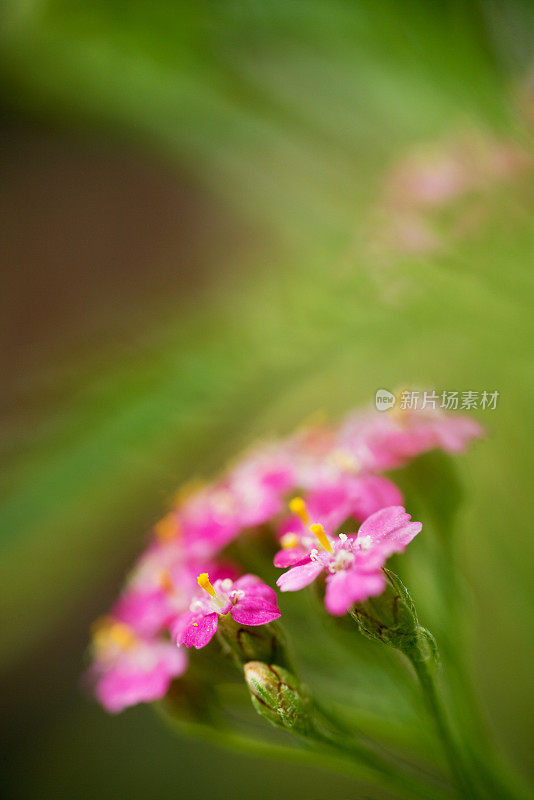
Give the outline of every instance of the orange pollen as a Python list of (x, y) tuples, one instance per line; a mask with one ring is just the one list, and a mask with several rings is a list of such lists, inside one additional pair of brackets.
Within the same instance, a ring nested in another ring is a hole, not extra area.
[(161, 589), (166, 593), (169, 594), (174, 590), (174, 587), (170, 573), (168, 570), (162, 570), (159, 581)]
[(298, 545), (299, 539), (298, 535), (295, 533), (288, 532), (281, 537), (281, 547), (284, 549), (293, 549)]
[(137, 640), (136, 636), (130, 627), (124, 623), (116, 621), (109, 617), (104, 617), (99, 619), (93, 624), (92, 629), (93, 642), (97, 650), (105, 650), (108, 646), (113, 645), (118, 646), (121, 650), (126, 650), (133, 646)]
[(161, 519), (155, 526), (154, 530), (158, 539), (163, 542), (169, 541), (178, 536), (179, 532), (179, 528), (178, 521), (175, 514), (173, 512), (169, 512), (166, 516)]

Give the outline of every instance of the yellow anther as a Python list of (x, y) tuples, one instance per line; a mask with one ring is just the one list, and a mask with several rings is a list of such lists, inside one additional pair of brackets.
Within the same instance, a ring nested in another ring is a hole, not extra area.
[(124, 623), (113, 620), (108, 617), (104, 617), (97, 620), (94, 624), (92, 630), (93, 640), (95, 647), (99, 650), (103, 650), (112, 645), (117, 646), (124, 651), (134, 645), (136, 641), (136, 636), (130, 627)]
[(281, 547), (284, 549), (291, 549), (296, 547), (299, 542), (299, 536), (295, 533), (288, 532), (281, 537)]
[(173, 512), (169, 512), (166, 516), (161, 519), (155, 526), (154, 530), (158, 539), (163, 542), (171, 540), (177, 536), (179, 532), (178, 522), (176, 516)]
[(127, 649), (135, 643), (136, 639), (135, 635), (129, 626), (123, 623), (117, 622), (112, 625), (110, 632), (110, 636), (113, 642), (123, 649)]
[(356, 457), (346, 450), (338, 449), (332, 453), (332, 459), (335, 465), (341, 469), (349, 472), (356, 473), (360, 470), (360, 465)]
[(91, 635), (94, 643), (98, 645), (97, 639), (99, 640), (103, 638), (104, 633), (107, 633), (113, 623), (112, 617), (107, 616), (99, 616), (91, 625)]
[(197, 579), (198, 585), (214, 598), (216, 597), (216, 593), (214, 588), (210, 582), (208, 573), (201, 573)]
[(308, 526), (310, 522), (309, 516), (305, 502), (301, 497), (295, 497), (290, 501), (289, 506), (291, 512), (298, 516), (304, 524), (304, 525)]
[(173, 591), (174, 587), (170, 573), (168, 570), (162, 570), (160, 577), (160, 586), (163, 591), (168, 594)]
[(315, 523), (310, 526), (311, 532), (315, 535), (319, 542), (326, 551), (332, 552), (332, 547), (331, 543), (326, 534), (323, 527), (320, 523)]
[(206, 482), (199, 478), (193, 478), (181, 486), (175, 494), (173, 498), (174, 503), (179, 507), (185, 503), (190, 498), (202, 490), (206, 486)]

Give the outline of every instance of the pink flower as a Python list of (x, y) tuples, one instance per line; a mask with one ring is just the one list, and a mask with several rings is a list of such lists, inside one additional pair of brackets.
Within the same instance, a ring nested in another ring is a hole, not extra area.
[(293, 487), (295, 474), (290, 454), (291, 447), (283, 443), (264, 446), (240, 462), (216, 483), (189, 495), (177, 511), (183, 546), (190, 557), (198, 559), (208, 557), (218, 552), (245, 530), (262, 525), (282, 510), (285, 493)]
[(389, 412), (370, 412), (351, 415), (342, 426), (338, 434), (339, 449), (359, 463), (362, 470), (372, 471), (397, 468), (418, 455), (436, 448), (455, 453), (463, 451), (470, 440), (484, 435), (482, 429), (478, 423), (464, 416), (447, 415), (430, 409), (420, 410), (403, 410), (396, 408)]
[(95, 660), (89, 675), (95, 685), (95, 695), (104, 708), (112, 713), (117, 713), (127, 707), (143, 702), (151, 702), (165, 695), (172, 679), (182, 674), (187, 666), (187, 655), (172, 643), (164, 640), (138, 637), (128, 625), (108, 617), (98, 624), (94, 633)]
[[(152, 636), (169, 627), (176, 618), (188, 609), (191, 601), (198, 589), (196, 577), (202, 569), (197, 563), (183, 562), (169, 565), (168, 569), (161, 569), (154, 576), (154, 585), (143, 589), (132, 586), (127, 588), (119, 598), (111, 613), (116, 619), (129, 625), (141, 636)], [(232, 565), (211, 563), (207, 565), (203, 561), (202, 568), (208, 568), (215, 579), (233, 578), (238, 572)]]
[(189, 612), (177, 620), (171, 629), (171, 635), (178, 644), (199, 649), (207, 645), (217, 631), (220, 617), (229, 614), (236, 623), (249, 626), (258, 626), (271, 622), (280, 616), (275, 592), (254, 575), (245, 575), (234, 581), (230, 579), (216, 580), (211, 584), (208, 574), (204, 573), (198, 577), (198, 584), (206, 592), (202, 597), (198, 596), (192, 601)]
[(151, 542), (138, 559), (128, 576), (127, 583), (130, 588), (143, 591), (150, 591), (160, 587), (162, 573), (169, 571), (184, 561), (184, 552), (178, 540), (166, 541), (156, 539)]
[(235, 499), (242, 528), (251, 528), (265, 523), (282, 509), (284, 495), (293, 488), (295, 479), (292, 448), (289, 443), (283, 442), (263, 446), (240, 462), (228, 475), (226, 486)]
[(347, 612), (353, 604), (382, 593), (385, 587), (385, 579), (381, 570), (390, 555), (403, 551), (411, 540), (420, 532), (422, 525), (418, 522), (410, 522), (411, 518), (402, 506), (392, 506), (377, 511), (365, 520), (356, 534), (341, 534), (336, 537), (328, 536), (321, 524), (311, 524), (310, 530), (316, 538), (317, 544), (300, 563), (290, 569), (278, 579), (277, 584), (282, 591), (296, 591), (310, 584), (323, 572), (327, 572), (325, 602), (327, 610), (334, 615), (341, 615)]
[(229, 481), (239, 492), (239, 485), (246, 486), (250, 484), (264, 487), (271, 491), (281, 494), (290, 489), (294, 479), (293, 459), (295, 450), (294, 443), (290, 439), (270, 443), (262, 445), (246, 454), (229, 472)]
[(295, 565), (306, 558), (311, 548), (315, 547), (316, 539), (309, 529), (310, 522), (320, 523), (329, 536), (333, 536), (340, 525), (350, 519), (362, 520), (381, 508), (402, 503), (403, 499), (401, 492), (392, 482), (382, 476), (345, 474), (340, 476), (335, 482), (330, 482), (306, 494), (306, 503), (299, 498), (294, 498), (289, 505), (294, 514), (282, 522), (280, 530), (282, 549), (275, 555), (274, 566), (285, 567)]
[(208, 569), (215, 579), (232, 578), (238, 574), (236, 568), (230, 564), (207, 561), (198, 562), (187, 559), (179, 540), (161, 542), (157, 540), (152, 542), (130, 574), (126, 587), (111, 610), (111, 616), (131, 627), (141, 637), (152, 637), (168, 627), (178, 616), (188, 610), (190, 602), (199, 589), (196, 577), (202, 570)]
[(239, 510), (239, 505), (233, 493), (222, 481), (192, 494), (183, 504), (179, 511), (180, 529), (184, 548), (191, 557), (200, 558), (208, 557), (216, 553), (236, 537), (240, 531), (241, 525)]

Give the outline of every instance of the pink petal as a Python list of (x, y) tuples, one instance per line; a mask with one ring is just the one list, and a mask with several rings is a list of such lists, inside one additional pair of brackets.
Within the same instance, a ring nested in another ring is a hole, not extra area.
[[(141, 702), (151, 702), (162, 697), (166, 692), (172, 679), (183, 673), (187, 666), (187, 655), (171, 643), (162, 641), (151, 641), (141, 645), (141, 652), (137, 651), (125, 653), (115, 664), (97, 677), (95, 691), (98, 701), (111, 713), (117, 713), (128, 707)], [(98, 664), (96, 670), (98, 674)]]
[(364, 601), (369, 597), (381, 594), (385, 588), (385, 579), (383, 573), (379, 570), (371, 572), (361, 572), (354, 570), (341, 570), (333, 575), (327, 576), (325, 599), (325, 605), (330, 614), (340, 616), (346, 613), (354, 603)]
[(104, 708), (111, 713), (117, 713), (130, 706), (143, 702), (149, 702), (161, 698), (166, 692), (171, 679), (168, 673), (162, 665), (158, 665), (153, 669), (147, 672), (140, 670), (121, 671), (113, 669), (104, 674), (96, 685), (95, 692), (97, 698)]
[(151, 636), (157, 633), (166, 625), (170, 617), (169, 603), (165, 593), (160, 589), (145, 591), (132, 589), (125, 592), (118, 600), (112, 610), (113, 617), (128, 625), (138, 634), (142, 636)]
[(275, 567), (284, 568), (297, 565), (308, 560), (309, 555), (302, 547), (295, 547), (280, 550), (276, 554), (273, 562)]
[(295, 566), (279, 577), (276, 583), (282, 592), (289, 591), (296, 591), (303, 588), (308, 585), (323, 571), (324, 567), (322, 563), (310, 562), (303, 565)]
[(311, 518), (324, 524), (324, 518), (335, 512), (341, 506), (347, 503), (347, 490), (343, 482), (334, 482), (316, 489), (308, 494), (307, 501), (307, 505)]
[(464, 450), (469, 440), (473, 438), (481, 438), (484, 434), (482, 427), (475, 421), (463, 416), (445, 418), (436, 423), (436, 427), (435, 431), (437, 442), (444, 450), (451, 452), (460, 452)]
[(383, 477), (370, 475), (360, 478), (354, 505), (354, 517), (364, 520), (369, 516), (377, 511), (386, 507), (400, 505), (403, 501), (403, 497), (401, 492), (393, 482)]
[(241, 577), (234, 582), (234, 589), (245, 591), (246, 597), (253, 597), (257, 599), (262, 599), (272, 604), (276, 605), (277, 601), (276, 593), (272, 588), (268, 586), (257, 576), (248, 574)]
[(238, 567), (231, 563), (210, 563), (202, 562), (202, 564), (189, 565), (189, 568), (194, 576), (194, 583), (196, 588), (196, 577), (202, 572), (207, 571), (209, 574), (211, 582), (213, 583), (217, 580), (223, 580), (229, 578), (233, 580), (236, 578), (239, 573)]
[(246, 596), (233, 606), (230, 613), (233, 619), (240, 624), (255, 626), (266, 624), (280, 617), (281, 614), (276, 603), (272, 603), (260, 598)]
[(184, 620), (181, 626), (176, 626), (174, 632), (177, 644), (182, 644), (189, 648), (192, 647), (199, 649), (207, 645), (214, 635), (218, 627), (218, 614), (215, 612), (204, 615), (197, 615), (189, 614)]
[(358, 539), (367, 536), (371, 538), (373, 545), (386, 544), (391, 553), (402, 550), (422, 529), (422, 524), (418, 522), (412, 522), (410, 516), (402, 506), (392, 506), (377, 511), (365, 520), (358, 532)]
[(158, 656), (161, 663), (172, 677), (176, 677), (182, 674), (186, 670), (188, 663), (188, 654), (182, 649), (178, 647), (173, 643), (165, 641), (158, 644)]

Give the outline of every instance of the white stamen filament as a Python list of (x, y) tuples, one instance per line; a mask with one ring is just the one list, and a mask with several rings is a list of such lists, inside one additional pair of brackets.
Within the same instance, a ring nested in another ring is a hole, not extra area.
[(354, 562), (355, 556), (353, 553), (347, 550), (340, 550), (336, 553), (335, 557), (329, 565), (328, 569), (332, 573), (348, 568)]

